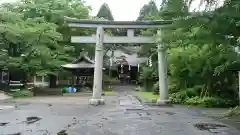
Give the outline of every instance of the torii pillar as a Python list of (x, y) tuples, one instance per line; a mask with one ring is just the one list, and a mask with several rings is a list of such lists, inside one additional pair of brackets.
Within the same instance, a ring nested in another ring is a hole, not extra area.
[(104, 33), (104, 29), (102, 27), (98, 27), (97, 30), (96, 35), (96, 39), (95, 56), (95, 61), (94, 74), (93, 91), (93, 95), (91, 99), (89, 101), (90, 104), (95, 105), (100, 105), (104, 104), (104, 99), (100, 96), (102, 96), (102, 91), (103, 69), (103, 56), (104, 50), (103, 45)]
[[(93, 91), (93, 95), (89, 102), (92, 105), (100, 105), (104, 104), (104, 100), (101, 95), (102, 93), (102, 79), (103, 71), (102, 73), (103, 63), (103, 43), (114, 44), (145, 44), (152, 43), (150, 44), (156, 43), (155, 37), (153, 36), (148, 37), (144, 36), (134, 36), (134, 29), (153, 28), (159, 29), (166, 25), (171, 24), (173, 21), (135, 21), (137, 22), (129, 21), (106, 21), (100, 20), (102, 21), (96, 20), (80, 20), (72, 18), (66, 18), (69, 27), (82, 28), (97, 28), (96, 36), (71, 36), (71, 43), (96, 43), (95, 56), (95, 63), (94, 78)], [(158, 42), (158, 55), (159, 85), (159, 89), (160, 97), (156, 104), (159, 105), (164, 105), (169, 103), (168, 94), (167, 70), (166, 51), (164, 45), (160, 42)], [(112, 36), (104, 35), (104, 28), (113, 28), (117, 29), (120, 28), (127, 29), (127, 36)], [(160, 34), (160, 30), (158, 34)]]

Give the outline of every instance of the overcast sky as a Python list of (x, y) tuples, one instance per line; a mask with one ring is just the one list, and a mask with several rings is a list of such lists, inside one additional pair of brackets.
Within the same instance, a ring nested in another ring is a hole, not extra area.
[[(97, 13), (100, 7), (103, 3), (107, 3), (109, 6), (111, 10), (115, 20), (120, 21), (131, 21), (136, 20), (139, 14), (140, 9), (145, 5), (143, 4), (147, 4), (150, 0), (85, 0), (88, 5), (92, 5), (91, 6), (93, 10), (91, 14), (95, 16)], [(193, 2), (192, 7), (191, 5), (191, 10), (195, 9), (199, 9), (199, 1), (201, 0), (196, 0), (196, 2)], [(159, 9), (162, 0), (155, 0), (158, 7)], [(220, 0), (218, 1), (222, 1), (224, 0)]]
[[(120, 21), (132, 21), (137, 19), (140, 10), (143, 5), (148, 3), (151, 0), (85, 0), (87, 5), (89, 5), (91, 6), (93, 10), (91, 14), (94, 16), (96, 15), (100, 7), (103, 3), (107, 3), (109, 6), (111, 10), (115, 20)], [(191, 7), (192, 9), (199, 8), (199, 2), (195, 2)], [(162, 0), (155, 0), (158, 7), (159, 8), (161, 1)], [(0, 3), (4, 1), (16, 1), (14, 0), (0, 0)], [(220, 0), (218, 1), (222, 1), (224, 0)], [(198, 1), (200, 0), (196, 0)]]
[[(128, 20), (129, 21), (136, 20), (137, 16), (138, 17), (140, 9), (143, 5), (148, 3), (151, 0), (86, 0), (87, 4), (92, 6), (93, 10), (92, 15), (96, 15), (100, 7), (104, 2), (108, 4), (111, 10), (115, 20), (120, 21), (124, 21)], [(156, 0), (158, 6), (159, 5), (160, 5), (161, 0)]]

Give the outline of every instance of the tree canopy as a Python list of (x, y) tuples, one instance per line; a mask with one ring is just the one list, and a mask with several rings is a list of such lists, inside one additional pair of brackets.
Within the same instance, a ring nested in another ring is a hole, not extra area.
[[(190, 4), (192, 0), (188, 1), (182, 0), (177, 1), (175, 0), (164, 0), (157, 14), (153, 18), (157, 19), (174, 20), (173, 25), (168, 28), (162, 29), (162, 34), (156, 36), (163, 39), (160, 44), (164, 44), (167, 48), (168, 60), (169, 87), (172, 101), (174, 102), (190, 104), (204, 104), (207, 97), (207, 100), (215, 100), (214, 105), (220, 102), (216, 99), (223, 98), (221, 101), (225, 101), (229, 104), (237, 102), (237, 94), (238, 88), (236, 87), (237, 80), (236, 76), (239, 69), (240, 63), (238, 54), (234, 50), (235, 46), (239, 46), (239, 10), (236, 10), (240, 3), (233, 0), (225, 1), (221, 7), (214, 8), (217, 1), (206, 1), (209, 8), (203, 11), (189, 11)], [(157, 71), (157, 60), (156, 45), (143, 46), (139, 54), (144, 56), (148, 56), (152, 55), (153, 59), (153, 70), (146, 70), (145, 68), (143, 75), (147, 73), (149, 78), (146, 78), (155, 80), (154, 76), (158, 76)], [(144, 18), (144, 20), (151, 20), (148, 18)], [(225, 100), (231, 100), (231, 103)], [(144, 6), (141, 11), (145, 8)]]
[(106, 3), (102, 4), (102, 5), (99, 10), (97, 14), (98, 19), (99, 18), (102, 18), (113, 21), (114, 19), (114, 18), (110, 9), (107, 3)]
[(82, 31), (76, 30), (71, 31), (64, 23), (64, 16), (69, 16), (78, 18), (83, 19), (90, 18), (89, 13), (89, 7), (85, 6), (83, 1), (75, 0), (22, 0), (15, 2), (2, 4), (0, 8), (1, 30), (0, 28), (1, 50), (3, 55), (1, 55), (1, 66), (8, 69), (14, 69), (19, 68), (29, 73), (46, 74), (54, 74), (62, 68), (59, 67), (63, 64), (72, 60), (80, 53), (76, 51), (82, 48), (77, 46), (78, 45), (73, 45), (69, 42), (71, 33), (76, 34), (85, 34), (91, 32), (86, 30)]

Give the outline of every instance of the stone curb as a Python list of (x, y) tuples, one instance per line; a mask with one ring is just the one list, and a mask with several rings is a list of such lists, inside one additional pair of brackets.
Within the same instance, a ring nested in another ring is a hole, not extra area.
[(139, 100), (139, 103), (140, 101), (143, 105), (154, 106), (160, 106), (169, 107), (174, 106), (172, 104), (158, 105), (157, 104), (157, 100), (147, 100), (139, 96), (138, 95), (136, 92), (134, 92), (132, 93), (134, 97), (138, 100)]
[(143, 98), (139, 96), (138, 96), (136, 92), (134, 92), (132, 93), (135, 98), (141, 103), (145, 105), (156, 105), (156, 102), (158, 101), (150, 101)]

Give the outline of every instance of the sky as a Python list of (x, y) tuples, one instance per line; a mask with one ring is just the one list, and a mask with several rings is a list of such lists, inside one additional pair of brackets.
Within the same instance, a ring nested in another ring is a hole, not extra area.
[[(132, 21), (136, 20), (139, 15), (140, 9), (145, 5), (143, 4), (147, 4), (150, 0), (85, 0), (87, 4), (91, 6), (93, 10), (91, 14), (91, 15), (96, 16), (97, 13), (100, 7), (103, 3), (107, 3), (109, 6), (116, 21)], [(200, 4), (200, 0), (195, 0), (190, 7), (190, 11), (197, 10), (203, 10), (204, 8), (204, 6), (199, 6)], [(159, 9), (162, 0), (155, 0), (156, 3)], [(218, 5), (216, 6), (220, 6), (223, 4), (224, 0), (218, 0)]]
[[(85, 0), (87, 5), (89, 5), (91, 6), (93, 10), (92, 9), (91, 15), (96, 16), (97, 13), (100, 7), (103, 3), (107, 3), (109, 6), (116, 21), (132, 21), (136, 20), (139, 14), (140, 9), (145, 5), (143, 4), (147, 4), (150, 0)], [(194, 2), (191, 7), (192, 11), (194, 9), (199, 9), (199, 0), (196, 1), (198, 2)], [(158, 7), (158, 9), (162, 0), (155, 0)], [(4, 1), (16, 1), (14, 0), (0, 0), (0, 4), (1, 3)], [(223, 0), (218, 0), (221, 1), (225, 1)], [(201, 11), (201, 8), (200, 9)]]
[[(91, 6), (93, 10), (91, 14), (95, 17), (100, 7), (103, 3), (107, 3), (109, 6), (116, 21), (132, 21), (136, 20), (139, 15), (139, 12), (141, 8), (142, 7), (150, 1), (151, 0), (85, 0), (87, 4)], [(191, 6), (190, 10), (197, 9), (199, 9), (199, 1), (201, 0), (196, 0)], [(155, 0), (156, 3), (159, 9), (162, 0)], [(204, 9), (200, 7), (200, 10)], [(218, 1), (222, 1), (224, 0), (220, 0)]]
[[(136, 20), (139, 14), (139, 12), (141, 8), (144, 4), (146, 4), (151, 0), (85, 0), (88, 5), (91, 5), (92, 9), (93, 9), (92, 14), (93, 15), (95, 16), (97, 13), (100, 7), (103, 3), (107, 3), (109, 6), (111, 10), (115, 20), (118, 21), (131, 21)], [(160, 5), (161, 0), (156, 0), (157, 5)]]

